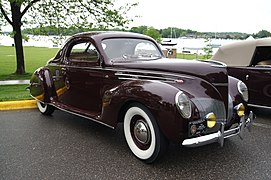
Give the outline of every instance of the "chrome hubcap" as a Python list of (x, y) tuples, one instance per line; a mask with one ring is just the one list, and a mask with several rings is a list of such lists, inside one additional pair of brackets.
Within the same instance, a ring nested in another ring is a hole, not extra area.
[(143, 144), (148, 144), (150, 140), (150, 132), (147, 124), (142, 120), (138, 120), (135, 124), (134, 129), (134, 135), (137, 141), (138, 141)]

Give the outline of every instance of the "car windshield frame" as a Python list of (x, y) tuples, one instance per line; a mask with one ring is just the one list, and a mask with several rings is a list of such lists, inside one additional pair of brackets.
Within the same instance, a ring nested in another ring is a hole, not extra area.
[(114, 62), (116, 61), (120, 62), (133, 61), (142, 61), (159, 59), (163, 57), (163, 56), (158, 46), (152, 41), (147, 39), (137, 38), (117, 37), (119, 38), (109, 38), (102, 40), (102, 46), (105, 53), (109, 60)]

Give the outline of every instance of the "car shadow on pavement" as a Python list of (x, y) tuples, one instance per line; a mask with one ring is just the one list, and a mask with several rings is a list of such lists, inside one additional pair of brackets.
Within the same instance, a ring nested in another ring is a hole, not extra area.
[(255, 113), (256, 117), (267, 118), (267, 119), (271, 119), (270, 115), (271, 113), (271, 109), (267, 108), (253, 107), (249, 107), (250, 111), (251, 110)]

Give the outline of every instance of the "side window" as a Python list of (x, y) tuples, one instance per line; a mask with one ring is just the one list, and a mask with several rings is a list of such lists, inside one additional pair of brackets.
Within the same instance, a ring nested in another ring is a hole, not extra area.
[(71, 62), (98, 62), (99, 58), (98, 52), (93, 44), (89, 42), (84, 42), (80, 41), (82, 42), (75, 43), (72, 47), (70, 51), (67, 56)]
[(256, 47), (254, 55), (252, 59), (252, 64), (250, 65), (255, 66), (271, 66), (271, 46), (258, 46), (260, 47)]

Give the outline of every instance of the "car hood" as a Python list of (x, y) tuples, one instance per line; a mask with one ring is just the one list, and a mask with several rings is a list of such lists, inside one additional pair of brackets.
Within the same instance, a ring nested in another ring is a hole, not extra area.
[(188, 75), (195, 76), (203, 79), (213, 84), (216, 83), (228, 83), (228, 79), (226, 67), (216, 62), (210, 61), (189, 60), (175, 59), (171, 59), (164, 58), (160, 59), (154, 60), (137, 61), (115, 62), (114, 62), (113, 66), (117, 68), (133, 69), (140, 70), (145, 70), (149, 72), (151, 71), (155, 72), (164, 73), (170, 73)]
[[(175, 81), (181, 79), (186, 76), (193, 79), (195, 76), (210, 83), (210, 86), (214, 87), (219, 93), (224, 103), (226, 111), (228, 107), (228, 76), (226, 66), (220, 63), (213, 61), (186, 60), (176, 59), (170, 59), (164, 58), (162, 59), (147, 61), (140, 61), (116, 62), (112, 65), (117, 69), (123, 70), (127, 76), (126, 78), (132, 78), (160, 80), (168, 79), (173, 80), (175, 79)], [(211, 97), (215, 97), (215, 94), (212, 94)], [(177, 83), (173, 84), (171, 85), (177, 86)]]

